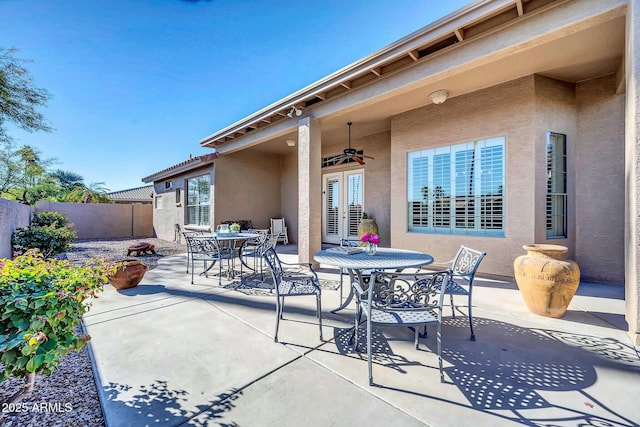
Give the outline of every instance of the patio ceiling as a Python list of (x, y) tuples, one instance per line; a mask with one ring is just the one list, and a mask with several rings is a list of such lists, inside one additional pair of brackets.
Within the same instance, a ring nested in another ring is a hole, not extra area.
[[(487, 28), (482, 28), (480, 23), (453, 30), (453, 34), (463, 38), (437, 51), (428, 53), (429, 57), (422, 60), (417, 57), (423, 50), (409, 51), (409, 62), (402, 58), (396, 59), (399, 64), (397, 72), (387, 71), (389, 82), (414, 73), (423, 73), (424, 78), (417, 78), (390, 91), (375, 89), (381, 85), (390, 85), (372, 71), (368, 72), (374, 77), (371, 82), (349, 89), (342, 84), (342, 93), (324, 101), (312, 103), (303, 113), (321, 120), (323, 144), (347, 143), (346, 123), (351, 120), (354, 124), (352, 134), (353, 139), (389, 130), (391, 116), (430, 104), (427, 94), (439, 89), (448, 89), (451, 97), (456, 97), (528, 75), (538, 74), (573, 83), (613, 73), (620, 73), (623, 64), (625, 28), (624, 8), (616, 8), (553, 35), (542, 34), (526, 43), (501, 47), (472, 61), (462, 62), (452, 67), (446, 65), (450, 57), (458, 55), (458, 49), (463, 52), (494, 40), (489, 33), (497, 30), (517, 31), (518, 26), (508, 26), (504, 23), (516, 19), (520, 2), (511, 2), (516, 11), (506, 6), (482, 21)], [(242, 141), (248, 141), (256, 150), (283, 154), (292, 150), (285, 145), (284, 139), (297, 139), (297, 120), (285, 117), (269, 132), (242, 132), (218, 138), (214, 134), (200, 142), (205, 146), (217, 146), (220, 151), (234, 151), (242, 146)], [(465, 36), (478, 42), (474, 44), (462, 43)], [(274, 125), (265, 122), (256, 129)], [(545, 1), (545, 5), (556, 4), (561, 2)], [(440, 43), (446, 43), (447, 36), (443, 35)], [(522, 3), (533, 6), (534, 1)], [(474, 37), (473, 30), (481, 34)]]

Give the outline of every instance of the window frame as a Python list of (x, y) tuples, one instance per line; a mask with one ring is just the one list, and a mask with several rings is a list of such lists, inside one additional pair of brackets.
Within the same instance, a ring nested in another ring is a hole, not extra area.
[[(185, 192), (185, 219), (186, 225), (202, 227), (203, 226), (211, 226), (211, 175), (208, 173), (192, 177), (186, 179)], [(199, 190), (200, 186), (199, 181), (206, 177), (206, 187), (208, 191), (206, 198), (202, 197), (199, 192), (195, 197), (196, 204), (193, 203), (192, 192), (194, 188)], [(191, 208), (195, 208), (195, 217), (196, 221), (192, 222)], [(191, 182), (197, 182), (193, 189), (191, 185)]]
[[(546, 143), (545, 147), (547, 180), (546, 181), (545, 222), (545, 231), (547, 239), (568, 239), (568, 167), (567, 144), (567, 134), (549, 131), (546, 134)], [(561, 153), (554, 156), (552, 151), (554, 142), (561, 144)], [(557, 168), (561, 165), (561, 169)], [(562, 212), (558, 213), (560, 209)]]
[[(407, 231), (428, 234), (472, 235), (490, 237), (506, 237), (506, 204), (505, 200), (507, 145), (506, 134), (456, 144), (406, 152), (407, 182)], [(488, 162), (491, 166), (495, 161), (490, 150), (494, 147), (499, 147), (500, 151), (499, 164), (486, 171), (482, 162)], [(488, 184), (499, 189), (494, 193), (481, 194)], [(421, 161), (421, 170), (413, 169), (417, 161)], [(471, 174), (470, 180), (459, 178), (467, 173)], [(495, 175), (499, 171), (499, 181), (495, 181)], [(465, 156), (465, 152), (471, 152), (470, 156)], [(494, 212), (497, 208), (499, 217)], [(436, 191), (430, 192), (431, 187)]]

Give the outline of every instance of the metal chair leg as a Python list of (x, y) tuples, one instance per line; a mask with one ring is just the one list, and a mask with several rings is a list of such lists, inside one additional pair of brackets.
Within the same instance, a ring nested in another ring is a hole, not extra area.
[(372, 334), (371, 327), (372, 329), (371, 320), (367, 317), (367, 353), (368, 365), (369, 385), (371, 386), (373, 385), (372, 364)]

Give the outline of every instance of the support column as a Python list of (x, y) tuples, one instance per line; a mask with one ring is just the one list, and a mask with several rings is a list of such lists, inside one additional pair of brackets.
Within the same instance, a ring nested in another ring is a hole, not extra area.
[(321, 131), (319, 121), (308, 117), (299, 121), (298, 137), (298, 244), (299, 262), (309, 262), (317, 267), (317, 263), (313, 260), (313, 255), (321, 249), (322, 228), (321, 219), (321, 211), (322, 207), (321, 198)]
[(625, 289), (626, 317), (629, 327), (628, 333), (634, 345), (640, 345), (640, 195), (640, 89), (638, 85), (640, 81), (640, 0), (629, 0), (627, 6), (625, 72), (626, 76), (625, 141), (626, 208), (625, 233)]

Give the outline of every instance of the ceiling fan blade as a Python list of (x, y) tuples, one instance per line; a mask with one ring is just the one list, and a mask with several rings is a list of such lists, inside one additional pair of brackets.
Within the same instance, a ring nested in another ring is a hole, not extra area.
[(341, 165), (343, 163), (347, 160), (347, 157), (345, 156), (343, 156), (342, 159), (335, 164), (337, 167), (337, 165)]
[(372, 159), (372, 160), (376, 158), (370, 156), (364, 155), (360, 156), (364, 158)]
[(358, 163), (361, 165), (364, 165), (365, 164), (362, 158), (358, 156), (353, 156), (352, 158)]

